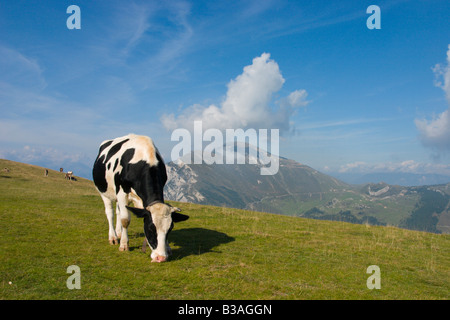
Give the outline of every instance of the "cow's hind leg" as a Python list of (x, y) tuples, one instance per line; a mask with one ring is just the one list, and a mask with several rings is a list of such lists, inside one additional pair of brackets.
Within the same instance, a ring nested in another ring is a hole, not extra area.
[(118, 239), (122, 238), (121, 237), (122, 231), (122, 225), (121, 221), (120, 214), (119, 202), (117, 200), (116, 205), (116, 222), (115, 231)]
[(114, 229), (113, 220), (114, 216), (113, 205), (113, 201), (108, 198), (104, 196), (102, 196), (105, 208), (105, 213), (108, 221), (109, 229), (108, 239), (110, 244), (118, 244), (118, 239), (116, 233)]
[(128, 233), (127, 231), (131, 216), (126, 206), (128, 202), (127, 200), (127, 196), (121, 189), (117, 195), (118, 206), (120, 214), (120, 222), (122, 227), (122, 231), (120, 239), (120, 245), (119, 250), (122, 251), (128, 251), (129, 249), (129, 244)]

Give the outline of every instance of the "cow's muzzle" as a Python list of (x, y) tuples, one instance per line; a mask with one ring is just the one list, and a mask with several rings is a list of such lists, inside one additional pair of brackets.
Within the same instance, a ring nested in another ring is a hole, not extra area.
[(159, 263), (167, 261), (167, 257), (158, 255), (154, 258), (153, 258), (151, 262), (155, 262)]

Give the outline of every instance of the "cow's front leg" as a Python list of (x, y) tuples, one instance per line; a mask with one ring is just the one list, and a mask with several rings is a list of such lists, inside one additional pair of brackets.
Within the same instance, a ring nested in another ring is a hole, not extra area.
[(129, 251), (129, 242), (128, 237), (127, 230), (130, 220), (128, 219), (121, 219), (122, 227), (122, 236), (120, 240), (120, 245), (119, 250), (122, 251)]

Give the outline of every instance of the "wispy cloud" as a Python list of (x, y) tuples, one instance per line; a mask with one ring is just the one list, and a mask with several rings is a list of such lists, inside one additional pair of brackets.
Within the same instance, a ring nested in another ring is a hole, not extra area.
[(106, 12), (108, 12), (108, 16), (102, 19), (102, 23), (107, 25), (106, 27), (101, 25), (97, 27), (96, 31), (90, 39), (92, 48), (104, 56), (106, 63), (125, 63), (139, 46), (148, 40), (149, 35), (155, 28), (151, 21), (152, 16), (156, 14), (157, 8), (156, 3), (147, 1), (143, 2), (130, 1), (125, 5), (107, 5), (103, 7)]
[(142, 91), (161, 86), (168, 78), (172, 79), (184, 70), (179, 67), (195, 45), (195, 32), (194, 27), (190, 21), (191, 15), (191, 3), (184, 1), (154, 2), (140, 1), (122, 6), (115, 6), (113, 12), (114, 19), (111, 19), (112, 28), (106, 32), (106, 39), (99, 38), (97, 43), (92, 46), (100, 59), (105, 54), (107, 63), (121, 73), (121, 77), (132, 85), (135, 90)]
[(137, 5), (136, 3), (131, 3), (124, 8), (127, 12), (124, 14), (122, 10), (121, 15), (123, 17), (121, 29), (125, 31), (120, 37), (124, 39), (127, 43), (124, 49), (124, 53), (127, 54), (138, 45), (140, 41), (144, 36), (146, 32), (150, 29), (151, 25), (149, 20), (153, 9), (148, 6)]
[(312, 122), (302, 125), (302, 129), (306, 130), (315, 129), (329, 128), (336, 127), (350, 126), (355, 125), (372, 123), (386, 121), (390, 121), (393, 119), (387, 118), (359, 118), (355, 119), (335, 120), (330, 121), (316, 122)]
[(41, 89), (45, 88), (47, 84), (43, 76), (43, 69), (36, 59), (30, 57), (11, 47), (0, 45), (0, 68), (1, 70), (0, 81), (14, 85), (26, 86), (27, 88), (34, 89)]

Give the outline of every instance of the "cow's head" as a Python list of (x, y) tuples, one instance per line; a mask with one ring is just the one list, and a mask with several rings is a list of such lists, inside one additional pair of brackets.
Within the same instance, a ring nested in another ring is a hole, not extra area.
[(168, 243), (168, 235), (173, 227), (173, 223), (187, 220), (189, 216), (179, 213), (180, 209), (168, 205), (163, 203), (157, 203), (143, 209), (141, 208), (126, 207), (138, 217), (144, 219), (144, 230), (147, 242), (152, 249), (152, 255), (151, 253), (152, 262), (162, 262), (166, 261), (171, 253), (171, 250)]

